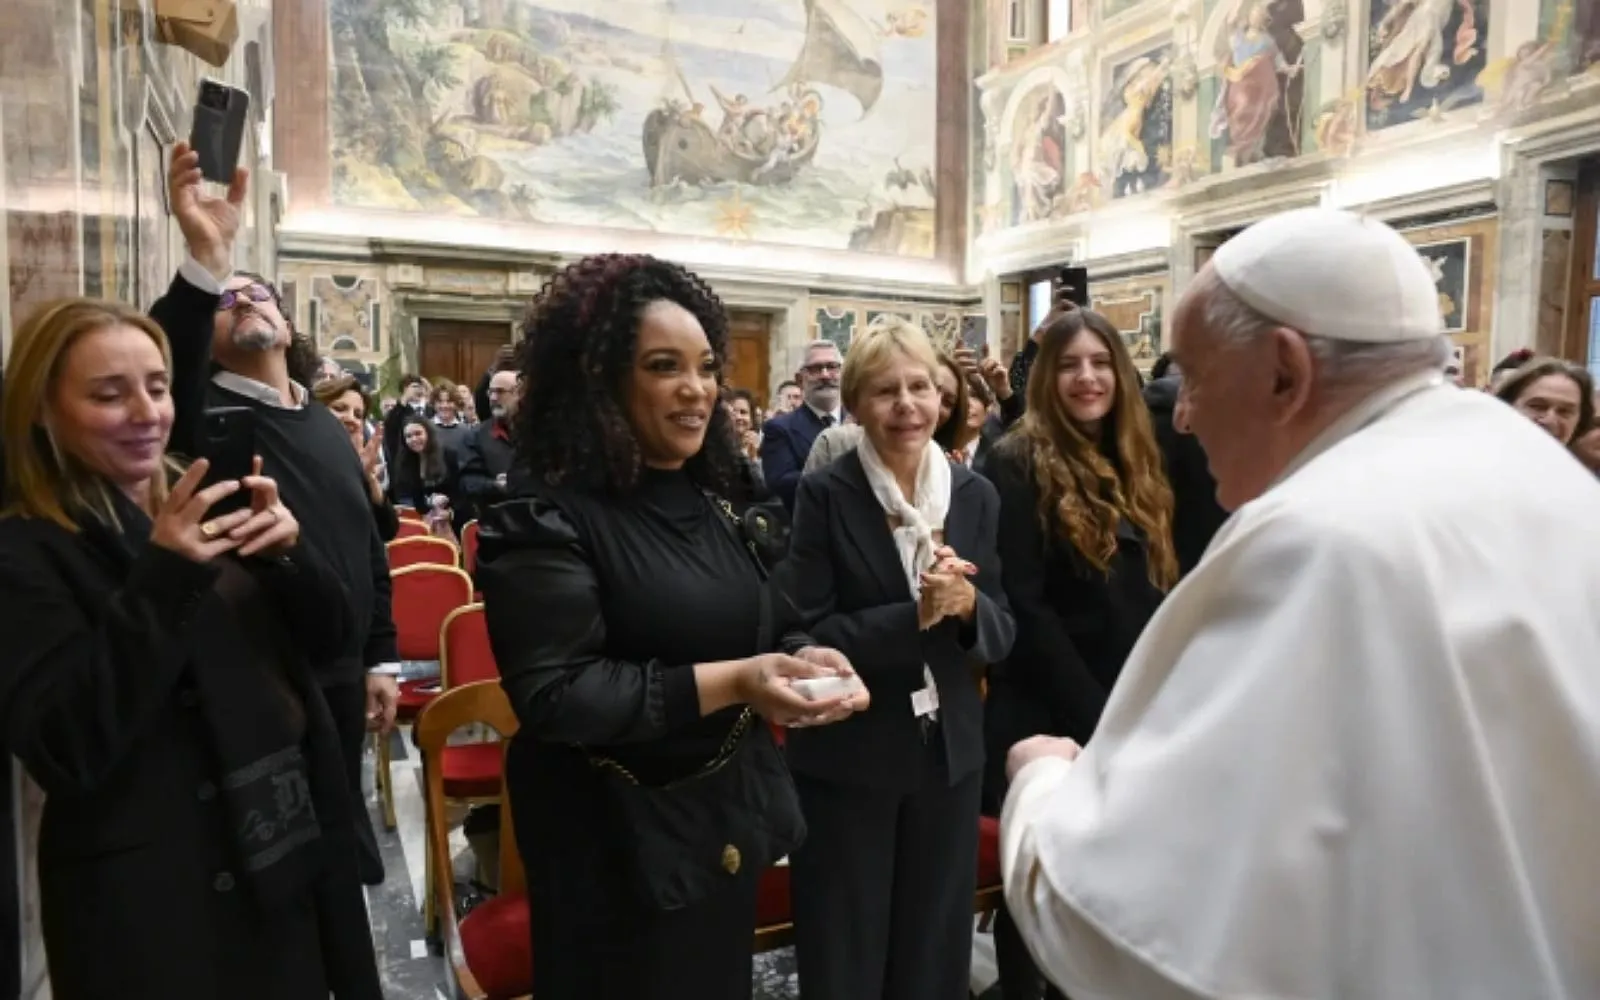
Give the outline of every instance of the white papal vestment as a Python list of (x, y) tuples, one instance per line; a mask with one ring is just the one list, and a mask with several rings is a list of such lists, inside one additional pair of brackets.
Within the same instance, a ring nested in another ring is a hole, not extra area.
[(1164, 1000), (1196, 997), (1265, 1000), (1593, 1000), (1600, 997), (1600, 485), (1547, 434), (1495, 398), (1417, 378), (1375, 397), (1317, 440), (1266, 494), (1238, 510), (1149, 625), (1127, 662), (1093, 739), (1076, 762), (1038, 760), (1020, 771), (1005, 805), (1001, 842), (1008, 904), (1041, 969), (1076, 1000)]

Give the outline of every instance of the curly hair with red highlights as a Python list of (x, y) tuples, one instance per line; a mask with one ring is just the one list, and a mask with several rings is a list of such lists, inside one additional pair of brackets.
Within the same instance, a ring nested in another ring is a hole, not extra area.
[[(642, 462), (638, 440), (626, 416), (625, 385), (634, 364), (641, 312), (654, 301), (671, 301), (695, 315), (721, 368), (727, 357), (727, 317), (720, 299), (702, 279), (680, 265), (647, 255), (601, 254), (582, 258), (551, 278), (528, 306), (516, 359), (524, 387), (516, 418), (519, 457), (537, 481), (584, 490), (617, 493), (629, 491), (638, 483)], [(742, 494), (739, 452), (727, 409), (714, 405), (703, 448), (685, 464), (692, 479), (703, 487), (729, 497)]]

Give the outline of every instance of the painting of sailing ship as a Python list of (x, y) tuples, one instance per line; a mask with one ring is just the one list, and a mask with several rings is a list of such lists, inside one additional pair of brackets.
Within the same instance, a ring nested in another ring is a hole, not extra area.
[(920, 257), (934, 254), (937, 80), (935, 0), (749, 0), (734, 7), (708, 0), (329, 0), (333, 43), (332, 112), (334, 196), (341, 205), (566, 226), (598, 227)]

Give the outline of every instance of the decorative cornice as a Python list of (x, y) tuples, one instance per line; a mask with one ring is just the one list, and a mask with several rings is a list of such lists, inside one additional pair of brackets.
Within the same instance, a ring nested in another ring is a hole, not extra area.
[(1400, 223), (1429, 216), (1483, 208), (1485, 215), (1495, 211), (1497, 182), (1489, 177), (1344, 207), (1390, 223)]
[(1534, 123), (1510, 130), (1503, 137), (1503, 154), (1514, 164), (1530, 162), (1538, 163), (1590, 154), (1600, 149), (1600, 116), (1596, 115), (1594, 109), (1600, 98), (1594, 86), (1583, 88), (1562, 103), (1572, 105), (1576, 110), (1544, 118)]
[(1093, 282), (1111, 281), (1168, 271), (1170, 263), (1170, 248), (1161, 247), (1087, 260), (1085, 264)]
[(444, 319), (468, 321), (505, 322), (509, 326), (518, 322), (526, 307), (525, 299), (502, 297), (474, 297), (417, 290), (399, 290), (391, 294), (391, 301), (398, 311), (417, 318)]
[[(298, 260), (354, 261), (376, 263), (418, 263), (427, 266), (475, 264), (499, 270), (550, 273), (578, 259), (581, 255), (490, 246), (476, 246), (283, 229), (280, 240), (280, 254)], [(716, 288), (774, 289), (792, 297), (796, 291), (876, 298), (891, 298), (933, 303), (966, 303), (980, 295), (972, 285), (841, 276), (818, 271), (740, 268), (711, 264), (694, 264), (692, 269)]]
[[(1207, 233), (1240, 228), (1279, 212), (1319, 205), (1322, 201), (1323, 183), (1306, 183), (1310, 178), (1297, 176), (1297, 184), (1275, 184), (1263, 190), (1259, 177), (1250, 185), (1219, 185), (1206, 191), (1204, 197), (1182, 205), (1175, 219), (1175, 225), (1180, 234), (1192, 236)], [(1322, 174), (1319, 170), (1306, 172), (1313, 177)]]

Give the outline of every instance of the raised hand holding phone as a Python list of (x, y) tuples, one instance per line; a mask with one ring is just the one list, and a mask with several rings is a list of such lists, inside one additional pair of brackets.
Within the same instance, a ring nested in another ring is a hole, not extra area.
[(248, 188), (249, 171), (243, 167), (234, 170), (225, 197), (205, 193), (199, 154), (183, 141), (174, 146), (169, 166), (168, 177), (169, 202), (191, 256), (222, 283), (231, 273), (234, 242), (241, 222), (243, 202)]

